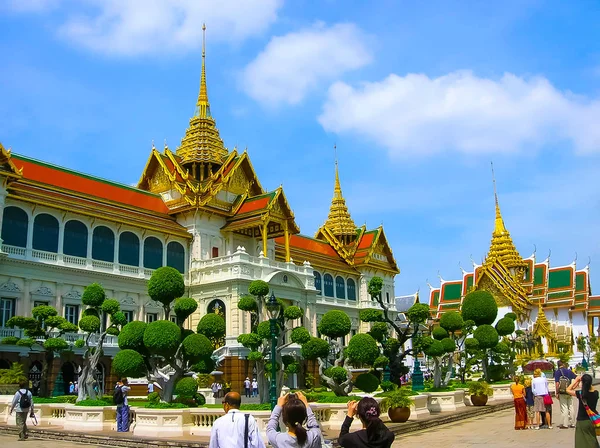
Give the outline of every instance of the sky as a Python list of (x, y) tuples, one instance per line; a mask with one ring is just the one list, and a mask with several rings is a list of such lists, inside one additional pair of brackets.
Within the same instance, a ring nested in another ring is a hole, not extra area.
[(549, 257), (552, 266), (569, 265), (576, 257), (579, 268), (590, 262), (592, 289), (600, 293), (600, 244), (596, 226), (599, 220), (600, 124), (600, 2), (591, 1), (508, 0), (504, 2), (457, 1), (243, 0), (4, 0), (0, 2), (0, 143), (18, 153), (130, 185), (137, 183), (153, 146), (177, 148), (194, 110), (199, 85), (203, 22), (207, 25), (206, 51), (208, 92), (212, 111), (227, 148), (247, 149), (261, 184), (270, 190), (282, 185), (303, 234), (312, 235), (326, 219), (333, 192), (335, 144), (343, 192), (355, 223), (373, 228), (383, 224), (401, 273), (396, 279), (396, 295), (420, 292), (423, 301), (428, 295), (428, 283), (460, 278), (460, 268), (471, 269), (471, 259), (480, 263), (488, 250), (494, 223), (494, 200), (490, 161), (494, 166), (500, 204), (506, 225), (522, 256)]

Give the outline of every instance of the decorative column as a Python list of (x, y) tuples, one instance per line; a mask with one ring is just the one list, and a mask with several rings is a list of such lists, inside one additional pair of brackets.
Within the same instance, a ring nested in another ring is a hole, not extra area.
[(143, 252), (144, 244), (143, 239), (140, 240), (139, 251), (139, 257), (138, 264), (139, 272), (139, 276), (143, 278), (144, 277), (143, 260)]
[(262, 229), (262, 237), (263, 249), (263, 253), (265, 257), (268, 257), (268, 254), (267, 249), (268, 251), (267, 245), (268, 239), (267, 241), (268, 225), (268, 221), (263, 224)]
[(167, 251), (168, 239), (163, 245), (163, 249), (162, 266), (167, 266)]
[(288, 223), (286, 220), (284, 230), (285, 254), (285, 261), (289, 263), (291, 258), (290, 253), (290, 248), (289, 244), (290, 238), (288, 227)]
[(64, 219), (59, 222), (58, 247), (57, 260), (59, 265), (63, 264), (63, 260), (64, 238), (65, 224)]
[(92, 255), (93, 235), (93, 228), (90, 228), (88, 234), (87, 250), (87, 254), (86, 258), (87, 258), (86, 264), (88, 269), (92, 269)]
[(3, 220), (3, 215), (7, 193), (6, 188), (4, 185), (4, 181), (0, 185), (0, 253), (3, 253), (2, 248), (3, 241), (1, 236), (1, 232)]
[(113, 258), (113, 270), (115, 273), (119, 273), (119, 263), (118, 265), (119, 259), (118, 257), (119, 253), (119, 242), (120, 240), (118, 232), (115, 235), (114, 245)]
[(24, 278), (23, 281), (24, 288), (23, 289), (23, 294), (20, 306), (19, 306), (17, 311), (17, 315), (30, 316), (32, 307), (31, 306), (31, 296), (30, 292), (31, 278)]
[(26, 246), (26, 250), (27, 258), (31, 257), (32, 246), (33, 238), (33, 230), (34, 218), (33, 213), (28, 221), (27, 239)]

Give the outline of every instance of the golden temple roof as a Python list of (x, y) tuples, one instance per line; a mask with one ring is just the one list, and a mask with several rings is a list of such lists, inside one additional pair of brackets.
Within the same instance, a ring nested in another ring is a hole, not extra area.
[(180, 144), (175, 153), (182, 158), (182, 164), (186, 164), (191, 162), (206, 163), (210, 163), (220, 165), (224, 162), (228, 155), (228, 151), (225, 147), (210, 111), (210, 106), (207, 92), (205, 58), (205, 34), (206, 26), (203, 24), (203, 38), (202, 63), (200, 89), (197, 101), (194, 115), (190, 120), (189, 126)]
[(334, 193), (328, 217), (323, 227), (325, 227), (333, 233), (336, 237), (345, 236), (356, 236), (357, 228), (351, 217), (342, 192), (339, 178), (338, 165), (336, 160), (335, 167), (335, 176)]
[(500, 210), (496, 188), (495, 177), (493, 180), (494, 187), (495, 207), (495, 225), (491, 241), (490, 249), (487, 255), (487, 259), (498, 259), (508, 268), (526, 268), (528, 263), (524, 261), (518, 252), (507, 229), (506, 228)]
[(552, 330), (551, 325), (546, 316), (542, 308), (542, 304), (540, 302), (538, 310), (538, 315), (534, 324), (534, 336), (539, 337), (545, 337), (555, 339), (555, 334)]

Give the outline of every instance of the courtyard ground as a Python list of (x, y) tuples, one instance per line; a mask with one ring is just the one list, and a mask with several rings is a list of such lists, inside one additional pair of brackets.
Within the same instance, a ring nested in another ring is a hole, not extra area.
[[(556, 424), (553, 429), (514, 431), (514, 409), (494, 413), (489, 415), (471, 418), (418, 432), (410, 433), (406, 435), (397, 435), (392, 447), (396, 448), (409, 446), (416, 447), (439, 446), (446, 448), (471, 448), (475, 447), (496, 448), (518, 448), (538, 446), (549, 447), (568, 447), (574, 445), (574, 429), (558, 429)], [(556, 403), (553, 408), (553, 417), (559, 417), (561, 413)]]

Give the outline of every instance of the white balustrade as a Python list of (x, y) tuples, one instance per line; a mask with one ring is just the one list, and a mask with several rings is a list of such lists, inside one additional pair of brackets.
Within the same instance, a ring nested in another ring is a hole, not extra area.
[(25, 248), (7, 245), (2, 245), (2, 251), (10, 255), (15, 255), (21, 257), (25, 257), (26, 255), (26, 250)]
[(43, 251), (35, 249), (31, 251), (32, 257), (32, 258), (45, 261), (49, 261), (56, 262), (57, 260), (57, 253)]
[(23, 330), (15, 328), (10, 328), (0, 327), (0, 338), (11, 337), (15, 337), (22, 338), (23, 336)]
[(82, 266), (86, 266), (87, 262), (86, 258), (69, 255), (63, 255), (63, 263), (66, 265)]

